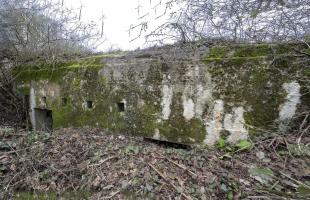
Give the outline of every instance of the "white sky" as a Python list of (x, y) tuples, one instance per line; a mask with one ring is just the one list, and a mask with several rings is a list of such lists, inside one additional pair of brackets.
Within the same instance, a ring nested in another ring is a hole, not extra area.
[(107, 41), (97, 49), (101, 50), (105, 50), (112, 45), (117, 48), (121, 48), (123, 50), (131, 50), (140, 47), (140, 48), (144, 46), (144, 38), (142, 37), (132, 42), (129, 41), (136, 37), (139, 33), (137, 28), (135, 33), (131, 32), (131, 36), (130, 38), (128, 30), (131, 24), (136, 25), (140, 23), (138, 19), (139, 18), (137, 9), (138, 5), (142, 5), (139, 10), (140, 14), (140, 17), (147, 13), (150, 13), (141, 20), (151, 21), (154, 27), (164, 21), (164, 18), (154, 20), (157, 16), (161, 14), (159, 11), (161, 7), (158, 7), (156, 14), (156, 16), (153, 7), (161, 0), (92, 0), (64, 0), (66, 5), (70, 7), (79, 8), (82, 4), (82, 20), (87, 21), (92, 20), (99, 24), (100, 23), (99, 27), (101, 27), (101, 23), (100, 21), (103, 12), (105, 17), (104, 22), (104, 34), (107, 40)]

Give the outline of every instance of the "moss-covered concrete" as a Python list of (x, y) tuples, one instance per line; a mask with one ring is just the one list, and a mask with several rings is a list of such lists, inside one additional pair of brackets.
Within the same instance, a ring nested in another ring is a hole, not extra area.
[(13, 71), (14, 75), (18, 81), (23, 82), (27, 82), (37, 80), (49, 80), (55, 82), (59, 82), (63, 81), (63, 78), (67, 73), (80, 71), (82, 69), (97, 69), (97, 70), (101, 69), (105, 64), (101, 61), (105, 58), (115, 56), (111, 54), (106, 54), (102, 55), (91, 56), (87, 57), (78, 59), (63, 61), (57, 61), (53, 63), (46, 63), (42, 61), (34, 62), (27, 65), (19, 66)]
[[(257, 130), (265, 129), (267, 130), (271, 127), (275, 128), (275, 122), (279, 115), (279, 107), (285, 100), (286, 93), (283, 89), (282, 85), (287, 82), (291, 81), (306, 69), (302, 66), (296, 64), (297, 58), (288, 54), (294, 52), (293, 48), (296, 48), (295, 44), (262, 44), (258, 45), (246, 45), (226, 47), (227, 54), (223, 55), (223, 46), (220, 47), (221, 51), (218, 50), (218, 46), (214, 52), (211, 48), (211, 53), (203, 61), (210, 67), (209, 71), (212, 75), (213, 80), (215, 84), (215, 89), (213, 94), (218, 98), (222, 99), (226, 102), (230, 102), (225, 106), (228, 112), (232, 106), (240, 105), (249, 108), (245, 115), (245, 121), (252, 133), (257, 133)], [(230, 51), (232, 56), (227, 56)], [(219, 55), (214, 53), (219, 51)]]
[[(16, 70), (15, 74), (20, 85), (19, 90), (24, 94), (28, 94), (32, 86), (35, 92), (36, 106), (51, 109), (53, 113), (54, 128), (77, 126), (84, 126), (101, 127), (114, 132), (122, 132), (134, 135), (142, 135), (148, 137), (153, 137), (157, 131), (162, 139), (174, 142), (189, 143), (202, 143), (206, 137), (206, 122), (212, 113), (214, 99), (219, 99), (223, 101), (225, 106), (224, 113), (232, 113), (234, 108), (241, 107), (245, 109), (244, 120), (250, 134), (259, 134), (258, 129), (271, 129), (279, 115), (279, 108), (285, 100), (286, 94), (283, 88), (284, 83), (292, 81), (292, 75), (308, 72), (296, 62), (296, 58), (287, 56), (287, 52), (291, 51), (295, 44), (256, 44), (252, 45), (215, 46), (205, 51), (206, 55), (197, 60), (190, 61), (190, 57), (184, 62), (183, 57), (170, 60), (155, 58), (147, 53), (132, 56), (124, 55), (118, 59), (115, 55), (99, 55), (51, 65), (40, 65), (28, 66), (22, 70)], [(171, 86), (173, 94), (172, 100), (169, 106), (170, 111), (168, 120), (162, 117), (163, 85)], [(189, 107), (196, 113), (189, 119), (184, 118), (184, 95), (193, 100), (194, 108)], [(126, 110), (123, 112), (119, 110), (118, 102), (126, 103)], [(92, 101), (93, 108), (86, 108), (86, 101)], [(191, 88), (189, 94), (184, 93), (186, 87)], [(211, 93), (204, 98), (200, 96), (209, 91)], [(44, 95), (47, 99), (45, 104), (41, 99)], [(303, 102), (300, 109), (307, 109)], [(67, 104), (63, 105), (63, 98), (67, 99)], [(198, 107), (200, 110), (197, 114)], [(221, 132), (225, 132), (224, 128)]]
[(183, 114), (183, 109), (181, 97), (182, 95), (181, 93), (177, 93), (174, 98), (172, 102), (171, 113), (170, 117), (167, 121), (163, 121), (163, 122), (159, 124), (158, 128), (160, 132), (167, 140), (172, 141), (187, 143), (194, 143), (192, 142), (200, 143), (202, 142), (204, 138), (206, 133), (204, 124), (202, 120), (197, 118), (193, 118), (189, 120), (187, 120), (183, 117), (182, 112)]

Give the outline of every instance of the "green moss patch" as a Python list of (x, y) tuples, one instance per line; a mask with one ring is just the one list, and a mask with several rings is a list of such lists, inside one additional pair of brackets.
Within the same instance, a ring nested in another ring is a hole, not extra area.
[(228, 46), (216, 46), (211, 48), (209, 53), (207, 57), (208, 58), (223, 58), (227, 57), (227, 56), (230, 51)]
[(171, 114), (169, 119), (164, 121), (160, 124), (159, 129), (160, 134), (170, 141), (176, 142), (187, 143), (193, 143), (192, 139), (194, 139), (196, 143), (200, 143), (204, 140), (205, 136), (206, 133), (204, 124), (202, 120), (197, 118), (193, 118), (189, 120), (186, 120), (183, 116), (183, 107), (181, 97), (182, 95), (183, 94), (179, 93), (174, 95), (173, 101), (171, 105)]
[(97, 55), (99, 56), (94, 56), (77, 59), (73, 60), (57, 62), (58, 63), (44, 63), (40, 62), (18, 67), (13, 72), (16, 77), (17, 81), (29, 82), (31, 80), (49, 80), (55, 82), (61, 82), (64, 76), (69, 72), (76, 72), (82, 70), (89, 69), (93, 69), (98, 70), (104, 67), (103, 59), (112, 55)]
[[(292, 81), (290, 77), (295, 77), (302, 72), (301, 66), (294, 64), (295, 57), (281, 54), (272, 54), (271, 51), (283, 53), (280, 49), (288, 46), (286, 45), (279, 47), (275, 45), (251, 45), (247, 46), (240, 46), (234, 47), (234, 55), (239, 57), (221, 58), (207, 58), (202, 61), (208, 65), (208, 70), (211, 74), (215, 87), (213, 93), (214, 97), (224, 100), (226, 111), (230, 111), (231, 108), (235, 106), (244, 106), (247, 110), (244, 115), (246, 124), (252, 127), (267, 129), (274, 126), (274, 122), (278, 117), (279, 107), (285, 100), (286, 94), (282, 87), (283, 83)], [(257, 133), (253, 129), (250, 133)]]
[(271, 49), (269, 45), (267, 44), (262, 44), (258, 45), (242, 45), (235, 48), (235, 53), (234, 51), (233, 57), (262, 57), (267, 56), (271, 53)]

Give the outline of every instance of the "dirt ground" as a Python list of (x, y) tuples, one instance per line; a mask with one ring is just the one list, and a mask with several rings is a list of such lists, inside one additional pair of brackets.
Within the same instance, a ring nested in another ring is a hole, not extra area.
[(188, 146), (146, 140), (142, 138), (108, 133), (102, 130), (86, 128), (80, 129), (64, 129), (49, 133), (36, 133), (2, 127), (0, 131), (0, 199), (143, 199), (253, 199), (310, 199), (310, 138), (309, 133), (298, 135), (265, 137), (260, 138), (255, 141), (244, 141), (235, 146), (230, 146), (224, 143), (220, 143), (212, 149), (206, 147)]

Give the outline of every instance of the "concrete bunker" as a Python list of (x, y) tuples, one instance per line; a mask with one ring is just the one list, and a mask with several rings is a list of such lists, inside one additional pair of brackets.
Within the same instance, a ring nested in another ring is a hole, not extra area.
[[(297, 112), (308, 110), (309, 106), (301, 95), (304, 85), (291, 77), (292, 73), (300, 74), (304, 72), (302, 66), (293, 63), (294, 59), (286, 60), (285, 55), (278, 51), (277, 56), (286, 62), (282, 69), (284, 75), (276, 76), (278, 69), (269, 67), (271, 62), (269, 54), (271, 49), (279, 49), (280, 45), (254, 44), (249, 46), (239, 45), (226, 47), (218, 46), (197, 50), (198, 55), (203, 52), (202, 57), (192, 58), (192, 49), (183, 48), (172, 54), (172, 50), (168, 48), (143, 50), (119, 55), (105, 55), (86, 58), (78, 61), (79, 65), (74, 67), (59, 65), (59, 74), (46, 77), (50, 69), (43, 71), (29, 70), (21, 72), (19, 78), (23, 87), (28, 82), (30, 90), (25, 92), (30, 94), (30, 112), (35, 108), (49, 109), (54, 112), (37, 113), (36, 115), (50, 116), (50, 120), (35, 119), (31, 112), (31, 124), (38, 120), (37, 130), (45, 128), (47, 124), (52, 124), (53, 128), (78, 127), (84, 126), (104, 128), (112, 132), (122, 132), (160, 140), (188, 144), (193, 143), (214, 145), (221, 139), (233, 143), (260, 134), (260, 130), (278, 131), (278, 123), (290, 121)], [(155, 56), (148, 58), (138, 56), (148, 51)], [(97, 61), (92, 65), (83, 62), (92, 59)], [(292, 69), (284, 66), (295, 66)], [(256, 51), (264, 50), (263, 54)], [(226, 55), (215, 54), (219, 52)], [(42, 97), (46, 97), (45, 103)]]

